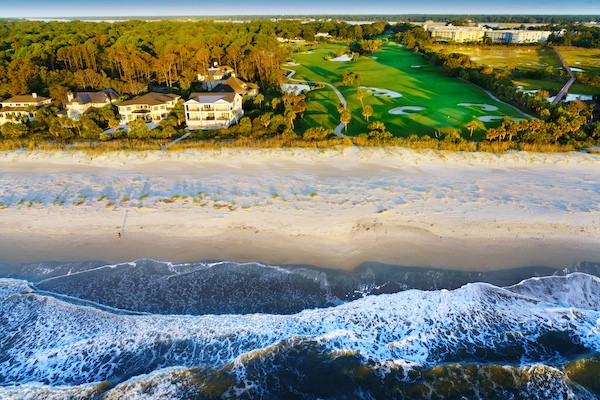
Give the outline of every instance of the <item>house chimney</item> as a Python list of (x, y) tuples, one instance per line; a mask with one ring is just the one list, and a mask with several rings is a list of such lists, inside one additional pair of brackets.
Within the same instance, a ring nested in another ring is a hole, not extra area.
[(38, 96), (37, 93), (32, 93), (32, 97), (35, 99), (37, 99)]
[(72, 92), (69, 92), (67, 95), (67, 102), (71, 102), (74, 98), (74, 96)]

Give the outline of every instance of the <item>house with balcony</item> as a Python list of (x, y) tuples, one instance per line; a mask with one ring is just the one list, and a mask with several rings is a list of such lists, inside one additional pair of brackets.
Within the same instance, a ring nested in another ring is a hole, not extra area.
[(181, 96), (174, 94), (168, 94), (151, 92), (144, 95), (136, 97), (130, 100), (125, 101), (117, 105), (119, 114), (121, 117), (121, 124), (127, 124), (138, 119), (143, 119), (148, 122), (158, 122), (164, 119), (168, 118), (169, 113), (175, 106), (178, 100)]
[(36, 93), (31, 94), (14, 96), (0, 103), (0, 125), (8, 122), (19, 123), (25, 121), (32, 121), (35, 117), (35, 112), (38, 108), (49, 106), (53, 99), (40, 96)]
[(258, 94), (259, 90), (258, 85), (249, 82), (245, 82), (238, 78), (234, 75), (232, 75), (222, 83), (216, 86), (212, 91), (224, 93), (225, 92), (234, 92), (242, 96), (254, 97)]
[(118, 93), (112, 89), (105, 89), (105, 90), (94, 92), (83, 92), (69, 93), (63, 102), (65, 110), (62, 114), (72, 119), (77, 120), (83, 115), (96, 111), (105, 106), (111, 104), (115, 104), (119, 97)]
[(189, 129), (213, 129), (226, 128), (235, 123), (243, 116), (242, 98), (238, 93), (232, 92), (221, 93), (209, 92), (204, 92), (200, 93), (192, 93), (188, 101), (184, 103), (186, 122)]

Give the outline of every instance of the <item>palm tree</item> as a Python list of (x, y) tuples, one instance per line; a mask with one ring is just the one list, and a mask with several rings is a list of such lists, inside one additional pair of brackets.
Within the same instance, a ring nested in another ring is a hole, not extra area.
[(361, 90), (358, 90), (356, 94), (356, 98), (361, 102), (361, 106), (364, 107), (364, 106), (363, 102), (364, 94)]
[(288, 119), (289, 123), (290, 123), (291, 129), (294, 129), (294, 120), (296, 117), (296, 113), (292, 110), (287, 110), (285, 113), (285, 118)]
[(343, 110), (340, 115), (340, 122), (345, 124), (345, 130), (347, 133), (347, 125), (351, 120), (352, 115), (351, 114), (349, 110)]
[(466, 127), (470, 132), (470, 136), (472, 139), (473, 132), (478, 129), (478, 125), (476, 121), (475, 122), (474, 120), (469, 122), (465, 125)]
[(367, 105), (368, 106), (363, 107), (362, 112), (362, 114), (365, 118), (368, 123), (369, 117), (373, 115), (373, 109), (372, 107)]
[(262, 103), (264, 100), (264, 95), (260, 93), (256, 95), (253, 101), (254, 104), (257, 105), (262, 108)]

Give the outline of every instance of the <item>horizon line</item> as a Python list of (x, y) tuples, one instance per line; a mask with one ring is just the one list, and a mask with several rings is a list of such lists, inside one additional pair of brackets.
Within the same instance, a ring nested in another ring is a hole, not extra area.
[(528, 16), (533, 17), (537, 16), (541, 17), (558, 16), (563, 17), (568, 16), (575, 17), (579, 16), (592, 17), (600, 17), (600, 14), (588, 14), (584, 13), (568, 14), (541, 14), (519, 13), (433, 13), (424, 12), (424, 13), (345, 13), (338, 14), (334, 13), (320, 13), (312, 14), (308, 13), (288, 14), (281, 13), (275, 14), (264, 14), (259, 13), (255, 14), (198, 14), (188, 15), (184, 14), (162, 15), (155, 14), (149, 15), (95, 15), (53, 16), (46, 17), (36, 16), (26, 16), (0, 17), (0, 20), (19, 19), (58, 19), (95, 18), (145, 18), (150, 17), (163, 19), (177, 17), (185, 17), (189, 18), (196, 17), (201, 17), (208, 18), (217, 17), (221, 18), (226, 17), (335, 17), (358, 16), (368, 17), (379, 16), (387, 16), (391, 17), (398, 16)]

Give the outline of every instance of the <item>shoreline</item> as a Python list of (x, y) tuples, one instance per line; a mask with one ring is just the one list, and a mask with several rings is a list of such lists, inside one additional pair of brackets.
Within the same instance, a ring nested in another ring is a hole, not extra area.
[[(112, 263), (147, 258), (180, 263), (213, 259), (274, 264), (301, 264), (329, 268), (352, 269), (367, 261), (398, 265), (480, 271), (536, 266), (559, 268), (581, 261), (600, 262), (600, 194), (595, 182), (600, 182), (600, 157), (595, 155), (510, 153), (504, 155), (452, 153), (401, 149), (348, 149), (331, 151), (292, 149), (170, 153), (113, 154), (90, 157), (80, 153), (0, 153), (0, 263), (101, 260)], [(117, 237), (127, 214), (123, 238)]]

